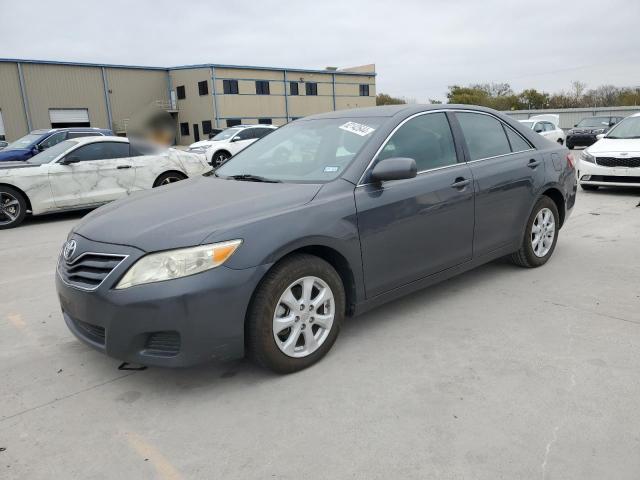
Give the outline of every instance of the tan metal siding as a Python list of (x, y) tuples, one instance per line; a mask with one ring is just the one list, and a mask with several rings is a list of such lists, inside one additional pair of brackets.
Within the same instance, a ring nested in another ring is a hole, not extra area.
[(88, 110), (91, 127), (108, 128), (108, 118), (105, 101), (101, 70), (100, 67), (85, 67), (62, 65), (34, 64), (22, 64), (26, 91), (28, 98), (33, 128), (51, 128), (48, 108), (84, 108)]
[(2, 114), (5, 130), (5, 136), (7, 141), (13, 141), (28, 133), (28, 127), (21, 96), (17, 64), (15, 63), (0, 63), (0, 110)]
[(105, 68), (112, 114), (113, 124), (120, 125), (133, 115), (153, 103), (158, 102), (169, 103), (168, 87), (168, 75), (167, 71), (157, 70), (125, 69), (118, 68)]
[[(208, 138), (203, 134), (202, 127), (202, 120), (210, 120), (215, 126), (215, 120), (213, 106), (212, 84), (211, 79), (211, 72), (210, 68), (199, 68), (195, 69), (188, 69), (172, 70), (170, 73), (172, 85), (174, 92), (178, 86), (184, 86), (186, 99), (181, 100), (177, 99), (178, 117), (178, 135), (179, 143), (183, 145), (189, 144), (195, 141), (193, 127), (194, 123), (199, 125), (200, 139), (202, 140)], [(198, 82), (207, 80), (209, 94), (200, 96), (198, 90)], [(189, 122), (189, 136), (183, 136), (180, 134), (179, 123)]]

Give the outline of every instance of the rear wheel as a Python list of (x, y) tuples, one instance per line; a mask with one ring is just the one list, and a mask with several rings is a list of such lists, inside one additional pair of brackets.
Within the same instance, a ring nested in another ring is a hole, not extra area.
[(528, 220), (527, 225), (521, 247), (518, 251), (512, 254), (511, 261), (520, 266), (530, 268), (542, 266), (547, 262), (553, 253), (557, 240), (557, 234), (559, 227), (559, 217), (556, 205), (549, 197), (543, 196), (536, 204)]
[(295, 254), (281, 261), (269, 271), (259, 286), (249, 308), (247, 322), (247, 339), (249, 355), (261, 365), (280, 373), (291, 373), (306, 368), (320, 360), (330, 349), (337, 338), (345, 310), (345, 296), (344, 289), (340, 276), (330, 264), (315, 256), (304, 254)]
[(177, 182), (183, 180), (187, 178), (187, 176), (179, 172), (166, 172), (158, 177), (154, 183), (154, 188), (157, 187), (166, 185)]
[(595, 185), (581, 184), (581, 188), (586, 191), (595, 191), (599, 189), (599, 185)]
[(16, 227), (23, 221), (26, 215), (27, 203), (23, 194), (13, 188), (6, 186), (0, 186), (0, 229), (7, 229)]

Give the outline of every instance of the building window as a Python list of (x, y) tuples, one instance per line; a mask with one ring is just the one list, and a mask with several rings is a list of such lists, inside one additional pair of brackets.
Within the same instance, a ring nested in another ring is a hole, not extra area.
[(258, 121), (259, 124), (264, 124), (271, 125), (272, 123), (272, 119), (270, 118), (260, 118)]
[(369, 85), (367, 84), (360, 84), (359, 87), (359, 95), (362, 96), (369, 96)]
[(202, 130), (204, 135), (207, 135), (211, 133), (212, 127), (212, 122), (209, 120), (205, 120), (207, 121), (202, 121)]
[(227, 119), (226, 121), (227, 127), (231, 127), (236, 126), (241, 124), (241, 119)]
[(255, 82), (256, 92), (257, 95), (268, 95), (270, 94), (269, 81), (266, 81), (260, 80)]
[(238, 81), (236, 80), (223, 80), (223, 93), (226, 94), (238, 94)]
[(290, 82), (290, 95), (295, 96), (299, 95), (299, 86), (298, 82)]
[(307, 95), (317, 96), (318, 95), (317, 90), (317, 83), (315, 82), (308, 82), (305, 84), (306, 94)]
[(186, 99), (185, 86), (177, 86), (176, 88), (177, 98), (180, 99)]
[(187, 122), (183, 122), (185, 123), (180, 123), (180, 131), (182, 136), (189, 136), (190, 134), (189, 127), (189, 123)]
[(208, 95), (208, 81), (204, 80), (206, 81), (202, 81), (198, 82), (198, 87), (199, 95), (201, 96)]

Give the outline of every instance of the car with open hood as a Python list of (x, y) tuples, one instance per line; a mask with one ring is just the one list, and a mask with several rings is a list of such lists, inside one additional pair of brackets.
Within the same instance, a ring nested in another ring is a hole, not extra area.
[(277, 372), (292, 372), (312, 365), (327, 353), (336, 340), (344, 319), (502, 256), (524, 267), (541, 267), (552, 257), (560, 230), (571, 213), (576, 193), (575, 169), (568, 149), (547, 140), (500, 112), (467, 105), (402, 105), (330, 112), (303, 118), (273, 131), (209, 173), (106, 205), (88, 215), (71, 231), (58, 259), (56, 285), (65, 323), (82, 342), (110, 356), (135, 364), (175, 367), (246, 356)]

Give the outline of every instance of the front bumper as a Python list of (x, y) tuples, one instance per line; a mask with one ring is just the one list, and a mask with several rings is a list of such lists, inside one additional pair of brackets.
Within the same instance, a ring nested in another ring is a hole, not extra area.
[(578, 171), (579, 184), (602, 186), (640, 186), (640, 168), (616, 167), (606, 167), (582, 160), (580, 159)]
[(593, 145), (597, 140), (596, 134), (568, 134), (566, 137), (566, 144), (573, 146), (582, 146), (587, 147)]
[[(124, 252), (122, 246), (91, 243), (89, 251), (95, 252), (96, 248), (130, 255), (99, 287), (91, 291), (82, 290), (65, 283), (58, 272), (56, 276), (56, 286), (65, 322), (74, 335), (88, 345), (112, 357), (131, 363), (170, 367), (183, 367), (217, 359), (241, 358), (244, 354), (244, 319), (252, 293), (269, 266), (262, 266), (240, 270), (235, 270), (222, 266), (193, 276), (118, 290), (113, 288), (124, 273), (142, 254), (132, 255), (130, 247)], [(82, 238), (83, 245), (90, 241)]]

